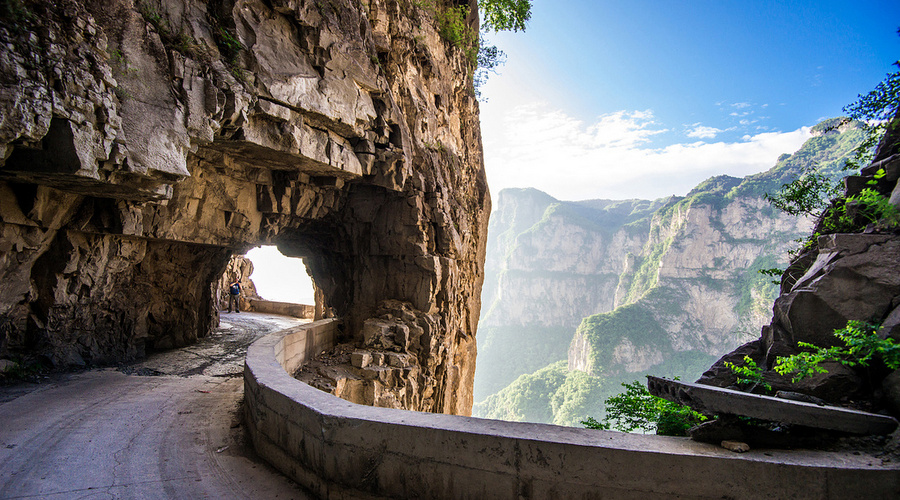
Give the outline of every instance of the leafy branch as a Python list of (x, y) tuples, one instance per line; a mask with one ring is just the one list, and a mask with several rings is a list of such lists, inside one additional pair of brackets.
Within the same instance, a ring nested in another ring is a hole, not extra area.
[(483, 17), (483, 26), (485, 30), (497, 32), (500, 31), (510, 31), (517, 32), (526, 30), (526, 23), (531, 17), (531, 0), (479, 0), (478, 5)]
[(625, 432), (641, 431), (650, 432), (655, 431), (658, 435), (684, 436), (691, 427), (709, 418), (688, 407), (651, 395), (645, 386), (638, 381), (630, 383), (622, 383), (626, 391), (606, 400), (606, 415), (601, 422), (590, 416), (580, 423), (587, 428), (606, 430), (616, 429)]
[(482, 33), (480, 33), (470, 26), (468, 22), (470, 11), (467, 5), (450, 6), (438, 4), (439, 0), (414, 0), (413, 4), (432, 14), (436, 20), (441, 37), (453, 46), (462, 50), (470, 66), (470, 74), (476, 96), (481, 97), (480, 89), (491, 73), (496, 73), (496, 69), (505, 62), (505, 54), (496, 46), (487, 44), (486, 37), (489, 32), (511, 31), (515, 32), (524, 31), (531, 14), (531, 0), (479, 0), (478, 6), (483, 15)]
[(726, 362), (723, 364), (737, 376), (737, 385), (745, 387), (752, 391), (755, 387), (760, 387), (771, 393), (773, 389), (771, 385), (764, 381), (762, 373), (763, 371), (751, 357), (745, 355), (743, 359), (744, 364), (739, 366), (731, 362)]
[(835, 330), (834, 335), (843, 342), (844, 346), (821, 347), (805, 342), (798, 342), (798, 346), (809, 350), (790, 356), (777, 358), (774, 370), (781, 375), (793, 374), (792, 383), (822, 373), (827, 373), (827, 369), (819, 365), (825, 362), (839, 362), (846, 366), (868, 366), (872, 359), (877, 356), (881, 358), (887, 367), (893, 370), (900, 368), (900, 345), (891, 338), (881, 339), (877, 333), (881, 325), (851, 319), (843, 329)]
[[(842, 109), (852, 118), (864, 121), (865, 140), (855, 151), (854, 157), (847, 161), (847, 169), (857, 169), (869, 163), (872, 157), (872, 152), (889, 127), (895, 127), (892, 121), (900, 106), (900, 70), (888, 74), (872, 91), (864, 95), (858, 95), (858, 100)], [(900, 68), (900, 61), (896, 61), (893, 65)]]

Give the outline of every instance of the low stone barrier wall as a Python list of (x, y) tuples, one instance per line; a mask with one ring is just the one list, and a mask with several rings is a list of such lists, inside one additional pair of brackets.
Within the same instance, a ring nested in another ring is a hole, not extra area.
[(338, 321), (331, 319), (316, 322), (266, 336), (250, 346), (244, 370), (246, 423), (258, 454), (322, 499), (370, 498), (523, 499), (568, 498), (834, 498), (900, 498), (900, 464), (882, 463), (869, 457), (806, 451), (756, 450), (740, 454), (683, 439), (405, 411), (356, 405), (313, 388), (290, 376), (303, 362), (334, 342)]
[(315, 306), (311, 305), (252, 299), (246, 299), (247, 307), (248, 311), (289, 316), (306, 319), (313, 319), (315, 315)]

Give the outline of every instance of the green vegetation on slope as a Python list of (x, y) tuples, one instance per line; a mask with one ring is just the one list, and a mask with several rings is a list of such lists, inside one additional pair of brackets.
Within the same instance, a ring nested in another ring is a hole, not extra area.
[(807, 140), (799, 151), (791, 155), (781, 157), (774, 168), (762, 173), (746, 177), (742, 183), (728, 195), (732, 197), (761, 197), (777, 191), (784, 185), (804, 175), (819, 174), (834, 180), (842, 178), (846, 173), (844, 166), (847, 159), (853, 155), (856, 148), (863, 142), (866, 134), (859, 122), (848, 122), (842, 127), (843, 133), (833, 128), (846, 119), (836, 118), (823, 121), (811, 129), (813, 133), (818, 135)]
[(551, 231), (560, 226), (570, 226), (582, 229), (588, 234), (611, 235), (628, 223), (635, 231), (647, 233), (650, 217), (663, 204), (665, 200), (594, 200), (578, 202), (559, 201), (540, 191), (529, 189), (506, 189), (500, 192), (497, 210), (492, 216), (489, 229), (488, 254), (483, 291), (484, 304), (478, 338), (478, 369), (474, 390), (475, 401), (480, 401), (492, 393), (506, 386), (520, 376), (567, 357), (567, 349), (579, 317), (564, 325), (522, 324), (519, 317), (514, 319), (515, 323), (496, 327), (497, 317), (501, 313), (499, 290), (501, 280), (511, 280), (517, 283), (567, 283), (573, 286), (595, 289), (614, 288), (619, 276), (612, 274), (584, 274), (567, 271), (548, 271), (553, 263), (534, 259), (530, 269), (502, 269), (514, 253), (532, 250), (525, 242), (544, 231)]
[(580, 422), (590, 416), (602, 419), (605, 415), (604, 402), (620, 392), (622, 384), (641, 379), (647, 374), (672, 378), (678, 377), (687, 380), (695, 380), (717, 358), (701, 353), (687, 351), (671, 353), (661, 364), (640, 372), (601, 373), (594, 375), (575, 370), (568, 371), (566, 361), (559, 361), (531, 373), (523, 374), (506, 387), (474, 405), (473, 415), (484, 418), (545, 423), (568, 426), (579, 426)]
[[(842, 177), (844, 173), (844, 163), (864, 139), (865, 135), (859, 122), (847, 122), (840, 119), (825, 120), (811, 130), (818, 136), (810, 138), (794, 155), (782, 155), (773, 169), (741, 179), (725, 175), (712, 177), (701, 183), (682, 198), (674, 197), (653, 214), (650, 237), (644, 251), (636, 259), (634, 275), (623, 277), (623, 283), (628, 285), (624, 303), (634, 303), (657, 285), (658, 270), (663, 257), (680, 232), (684, 214), (692, 207), (707, 206), (720, 211), (739, 198), (762, 198), (767, 193), (776, 191), (783, 185), (800, 176), (811, 172), (834, 179)], [(757, 215), (772, 218), (776, 216), (774, 208), (768, 207)], [(833, 130), (836, 122), (844, 123), (841, 131)]]
[(619, 372), (614, 367), (613, 350), (624, 341), (628, 341), (638, 350), (659, 351), (665, 349), (667, 355), (670, 349), (666, 332), (655, 319), (653, 312), (641, 304), (630, 304), (618, 308), (610, 312), (593, 315), (583, 319), (577, 330), (575, 335), (584, 337), (590, 347), (586, 372), (594, 374)]
[[(697, 351), (674, 351), (666, 326), (656, 319), (679, 318), (680, 336), (696, 335), (708, 325), (700, 324), (684, 310), (689, 290), (701, 290), (730, 297), (736, 302), (735, 312), (742, 320), (733, 332), (722, 332), (737, 343), (751, 333), (749, 317), (766, 317), (778, 288), (756, 270), (783, 265), (787, 255), (777, 255), (778, 249), (801, 235), (770, 233), (759, 239), (742, 236), (719, 219), (722, 210), (737, 200), (758, 199), (803, 172), (811, 169), (830, 175), (839, 175), (845, 157), (851, 154), (864, 136), (852, 122), (840, 131), (830, 131), (828, 122), (814, 128), (816, 134), (794, 155), (783, 155), (771, 170), (742, 179), (726, 176), (713, 177), (700, 184), (684, 198), (674, 197), (653, 202), (634, 200), (619, 202), (600, 200), (574, 203), (551, 201), (535, 224), (566, 223), (611, 234), (622, 228), (650, 236), (640, 256), (635, 256), (630, 274), (620, 276), (621, 284), (628, 293), (627, 305), (614, 311), (586, 317), (577, 330), (588, 338), (589, 373), (571, 372), (563, 378), (557, 373), (551, 381), (545, 369), (564, 370), (564, 364), (556, 363), (541, 368), (523, 356), (504, 354), (507, 349), (517, 350), (520, 341), (515, 329), (505, 330), (502, 342), (493, 342), (490, 349), (479, 351), (479, 372), (475, 384), (484, 384), (483, 374), (499, 371), (492, 366), (495, 362), (507, 362), (519, 367), (530, 366), (531, 370), (506, 370), (506, 378), (524, 374), (477, 406), (476, 414), (498, 418), (504, 407), (507, 415), (543, 415), (538, 421), (575, 425), (587, 416), (602, 416), (603, 400), (619, 391), (619, 382), (630, 382), (649, 374), (694, 380), (717, 358)], [(659, 268), (668, 252), (682, 250), (681, 243), (690, 228), (683, 227), (689, 209), (707, 205), (712, 209), (709, 222), (720, 235), (722, 244), (747, 244), (761, 247), (760, 255), (745, 268), (732, 270), (722, 279), (722, 259), (708, 262), (708, 272), (698, 268), (694, 277), (658, 279)], [(663, 363), (634, 373), (616, 362), (612, 352), (626, 337), (634, 349), (648, 355), (657, 352)], [(543, 352), (565, 360), (565, 349), (553, 343), (573, 334), (562, 327), (543, 337)], [(745, 205), (745, 219), (756, 221), (773, 219), (779, 215), (774, 208), (756, 203)], [(516, 399), (519, 389), (542, 394), (541, 398)], [(541, 392), (529, 389), (539, 378), (545, 386)], [(512, 379), (498, 379), (491, 385), (498, 388)], [(539, 329), (527, 335), (540, 343)], [(549, 411), (530, 407), (539, 404), (550, 404)], [(489, 328), (486, 334), (495, 339), (500, 339)], [(529, 405), (528, 411), (518, 407), (517, 403)], [(485, 392), (480, 392), (476, 400), (485, 398)], [(529, 230), (520, 226), (520, 234)]]
[(524, 421), (573, 426), (590, 414), (596, 414), (602, 410), (602, 404), (605, 392), (611, 381), (576, 371), (568, 371), (566, 361), (558, 361), (535, 372), (522, 375), (504, 389), (492, 395), (482, 402), (475, 404), (472, 414), (480, 417), (514, 421)]
[(572, 335), (571, 329), (567, 327), (546, 327), (538, 325), (529, 325), (523, 326), (509, 325), (497, 327), (484, 327), (477, 332), (479, 336), (485, 338), (484, 345), (479, 347), (478, 360), (478, 375), (473, 389), (475, 400), (479, 401), (500, 390), (521, 375), (531, 373), (557, 361), (566, 359), (568, 346)]

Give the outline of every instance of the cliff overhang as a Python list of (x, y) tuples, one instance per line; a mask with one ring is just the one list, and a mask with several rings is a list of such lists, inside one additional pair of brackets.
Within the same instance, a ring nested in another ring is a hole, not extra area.
[(215, 285), (231, 256), (259, 244), (275, 244), (287, 256), (304, 257), (324, 308), (345, 319), (345, 341), (362, 341), (363, 326), (388, 299), (435, 320), (428, 341), (411, 347), (412, 359), (420, 369), (418, 378), (385, 389), (399, 393), (431, 388), (433, 396), (416, 398), (415, 410), (469, 413), (489, 199), (483, 165), (477, 106), (465, 55), (442, 39), (429, 14), (408, 1), (367, 2), (142, 0), (39, 2), (24, 0), (10, 4), (15, 13), (0, 23), (4, 43), (0, 49), (0, 243), (0, 271), (7, 285), (0, 294), (0, 353), (31, 353), (61, 366), (110, 363), (141, 356), (148, 350), (187, 345), (216, 325)]

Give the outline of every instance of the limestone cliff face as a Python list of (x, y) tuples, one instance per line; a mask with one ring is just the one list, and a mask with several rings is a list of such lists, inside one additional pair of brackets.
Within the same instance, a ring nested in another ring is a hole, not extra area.
[[(877, 353), (867, 366), (846, 366), (836, 362), (822, 364), (827, 372), (794, 383), (791, 376), (781, 376), (773, 370), (778, 357), (795, 354), (803, 350), (797, 343), (803, 342), (822, 347), (845, 346), (833, 333), (847, 326), (849, 321), (861, 321), (880, 326), (877, 336), (900, 342), (900, 238), (895, 221), (883, 220), (873, 223), (869, 219), (857, 217), (853, 223), (857, 232), (820, 235), (810, 248), (795, 258), (782, 277), (781, 293), (774, 302), (773, 313), (758, 338), (725, 355), (701, 377), (700, 382), (725, 387), (736, 383), (735, 375), (723, 365), (727, 361), (742, 365), (744, 356), (750, 356), (763, 370), (763, 378), (776, 389), (808, 393), (835, 404), (852, 404), (874, 411), (885, 411), (900, 417), (900, 370), (891, 370)], [(893, 125), (879, 145), (872, 164), (862, 169), (859, 175), (845, 179), (845, 197), (857, 196), (864, 188), (872, 189), (889, 199), (894, 208), (900, 206), (900, 139), (896, 116)], [(852, 218), (858, 206), (849, 201), (846, 213)], [(817, 231), (828, 233), (828, 227), (819, 221)]]
[[(419, 342), (398, 346), (416, 369), (414, 378), (399, 377), (382, 391), (415, 391), (413, 410), (469, 413), (489, 199), (483, 168), (477, 106), (464, 53), (441, 40), (432, 17), (409, 1), (221, 0), (139, 0), (39, 2), (24, 0), (13, 16), (0, 22), (0, 239), (0, 274), (6, 284), (0, 292), (0, 350), (41, 354), (59, 365), (112, 362), (141, 355), (147, 350), (183, 345), (207, 334), (216, 323), (216, 284), (232, 255), (260, 243), (275, 244), (286, 255), (304, 257), (325, 305), (344, 318), (346, 340), (362, 344), (366, 321), (375, 317), (401, 328), (410, 320), (423, 330)], [(399, 302), (426, 324), (383, 313), (385, 301)]]
[[(646, 244), (628, 263), (617, 288), (615, 308), (623, 308), (623, 318), (610, 317), (598, 318), (595, 326), (588, 318), (577, 330), (569, 350), (569, 369), (595, 373), (644, 372), (670, 359), (673, 354), (691, 352), (717, 356), (752, 338), (766, 320), (769, 303), (775, 293), (775, 287), (755, 271), (784, 264), (787, 251), (797, 237), (810, 229), (811, 221), (776, 213), (762, 197), (736, 197), (719, 207), (708, 203), (677, 202), (666, 207), (654, 216)], [(648, 323), (636, 337), (627, 323), (634, 321), (624, 318), (631, 315), (641, 316)], [(739, 182), (733, 182), (727, 189), (737, 186)]]
[(573, 333), (583, 317), (613, 308), (616, 288), (627, 255), (639, 253), (648, 238), (649, 215), (664, 203), (638, 200), (624, 201), (562, 202), (534, 189), (518, 190), (511, 189), (500, 192), (497, 211), (492, 218), (484, 294), (487, 306), (481, 318), (479, 344), (479, 373), (476, 383), (476, 399), (480, 400), (509, 383), (521, 374), (533, 371), (564, 358)]
[(762, 195), (774, 191), (813, 162), (836, 162), (860, 140), (860, 132), (851, 126), (838, 132), (816, 135), (795, 154), (782, 157), (770, 171), (742, 179), (725, 176), (708, 179), (683, 198), (675, 197), (653, 201), (618, 201), (561, 202), (534, 190), (506, 190), (500, 193), (497, 211), (491, 222), (484, 294), (487, 306), (481, 321), (476, 401), (481, 401), (523, 374), (532, 373), (557, 361), (567, 359), (568, 369), (599, 376), (636, 377), (657, 369), (659, 374), (697, 377), (715, 358), (756, 336), (768, 320), (778, 288), (756, 270), (784, 266), (795, 240), (810, 231), (811, 221), (778, 213)]

